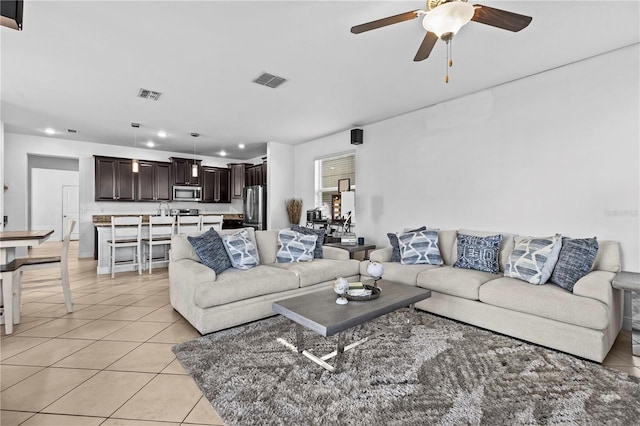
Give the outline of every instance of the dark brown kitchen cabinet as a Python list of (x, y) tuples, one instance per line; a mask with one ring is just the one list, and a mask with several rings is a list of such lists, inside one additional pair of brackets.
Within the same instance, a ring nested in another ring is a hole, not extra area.
[(262, 185), (267, 185), (267, 163), (265, 160), (261, 166), (262, 181)]
[[(201, 173), (201, 160), (188, 159), (173, 157), (169, 159), (172, 161), (172, 185), (195, 186), (202, 186)], [(192, 167), (195, 162), (198, 168), (198, 176), (196, 177), (192, 176)]]
[(243, 189), (245, 185), (245, 178), (246, 168), (251, 166), (252, 164), (242, 163), (227, 164), (231, 171), (231, 198), (237, 199), (241, 199), (243, 196)]
[(137, 188), (136, 201), (170, 201), (170, 187), (171, 163), (144, 161), (140, 160), (139, 163), (139, 172), (137, 178)]
[(210, 167), (202, 167), (202, 202), (207, 203), (231, 203), (231, 170), (222, 168)]
[(134, 175), (132, 171), (132, 160), (119, 158), (95, 156), (95, 201), (135, 201), (135, 186)]
[(245, 172), (245, 186), (262, 185), (267, 185), (267, 165), (266, 160), (263, 164), (255, 165), (246, 167)]

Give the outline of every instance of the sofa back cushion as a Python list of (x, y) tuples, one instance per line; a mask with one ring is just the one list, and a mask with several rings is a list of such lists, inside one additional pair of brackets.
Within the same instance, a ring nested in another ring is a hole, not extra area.
[[(187, 234), (176, 234), (172, 236), (171, 241), (171, 257), (172, 261), (176, 261), (184, 259), (190, 259), (195, 261), (200, 262), (200, 259), (190, 242), (187, 240)], [(197, 233), (188, 234), (190, 236), (198, 236), (202, 234), (202, 232)]]
[(592, 270), (598, 270), (618, 273), (621, 269), (621, 262), (619, 244), (617, 241), (604, 240), (602, 241), (598, 241), (599, 245), (598, 251)]
[(450, 266), (456, 261), (455, 242), (456, 244), (457, 230), (440, 230), (438, 234), (438, 239), (439, 247), (442, 259), (444, 264)]
[(256, 231), (255, 234), (260, 261), (262, 265), (272, 264), (276, 262), (276, 256), (278, 248), (278, 231), (270, 230), (266, 230), (264, 231)]

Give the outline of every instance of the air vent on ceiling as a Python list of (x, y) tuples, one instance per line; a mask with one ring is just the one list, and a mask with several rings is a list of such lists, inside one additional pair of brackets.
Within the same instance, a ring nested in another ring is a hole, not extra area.
[(252, 82), (272, 88), (276, 88), (287, 80), (284, 78), (272, 75), (267, 73), (264, 73)]
[(143, 98), (151, 100), (158, 101), (161, 94), (160, 92), (150, 90), (141, 88), (137, 96)]

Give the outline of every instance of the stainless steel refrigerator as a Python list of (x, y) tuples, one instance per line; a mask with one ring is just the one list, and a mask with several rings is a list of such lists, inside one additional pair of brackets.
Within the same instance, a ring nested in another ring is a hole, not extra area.
[(247, 227), (249, 226), (259, 230), (266, 230), (266, 210), (267, 206), (266, 199), (266, 187), (262, 185), (257, 185), (255, 186), (248, 186), (243, 189), (243, 226)]

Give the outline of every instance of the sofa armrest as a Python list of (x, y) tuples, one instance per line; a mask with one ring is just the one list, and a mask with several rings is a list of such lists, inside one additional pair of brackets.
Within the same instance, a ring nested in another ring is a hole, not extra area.
[(611, 284), (613, 279), (616, 275), (616, 273), (607, 271), (593, 271), (588, 274), (577, 281), (574, 287), (573, 292), (574, 295), (586, 297), (598, 300), (610, 307), (614, 307), (614, 293), (619, 290), (614, 289)]
[(328, 246), (323, 246), (323, 258), (327, 259), (336, 260), (349, 260), (350, 256), (348, 251), (340, 248)]
[(371, 261), (383, 262), (387, 262), (391, 261), (392, 253), (393, 250), (392, 247), (386, 247), (384, 248), (383, 248), (371, 251), (369, 256)]
[(192, 284), (209, 283), (216, 281), (216, 275), (215, 271), (199, 262), (186, 258), (175, 261), (171, 261), (169, 264), (169, 283), (179, 285), (183, 282), (188, 282)]

